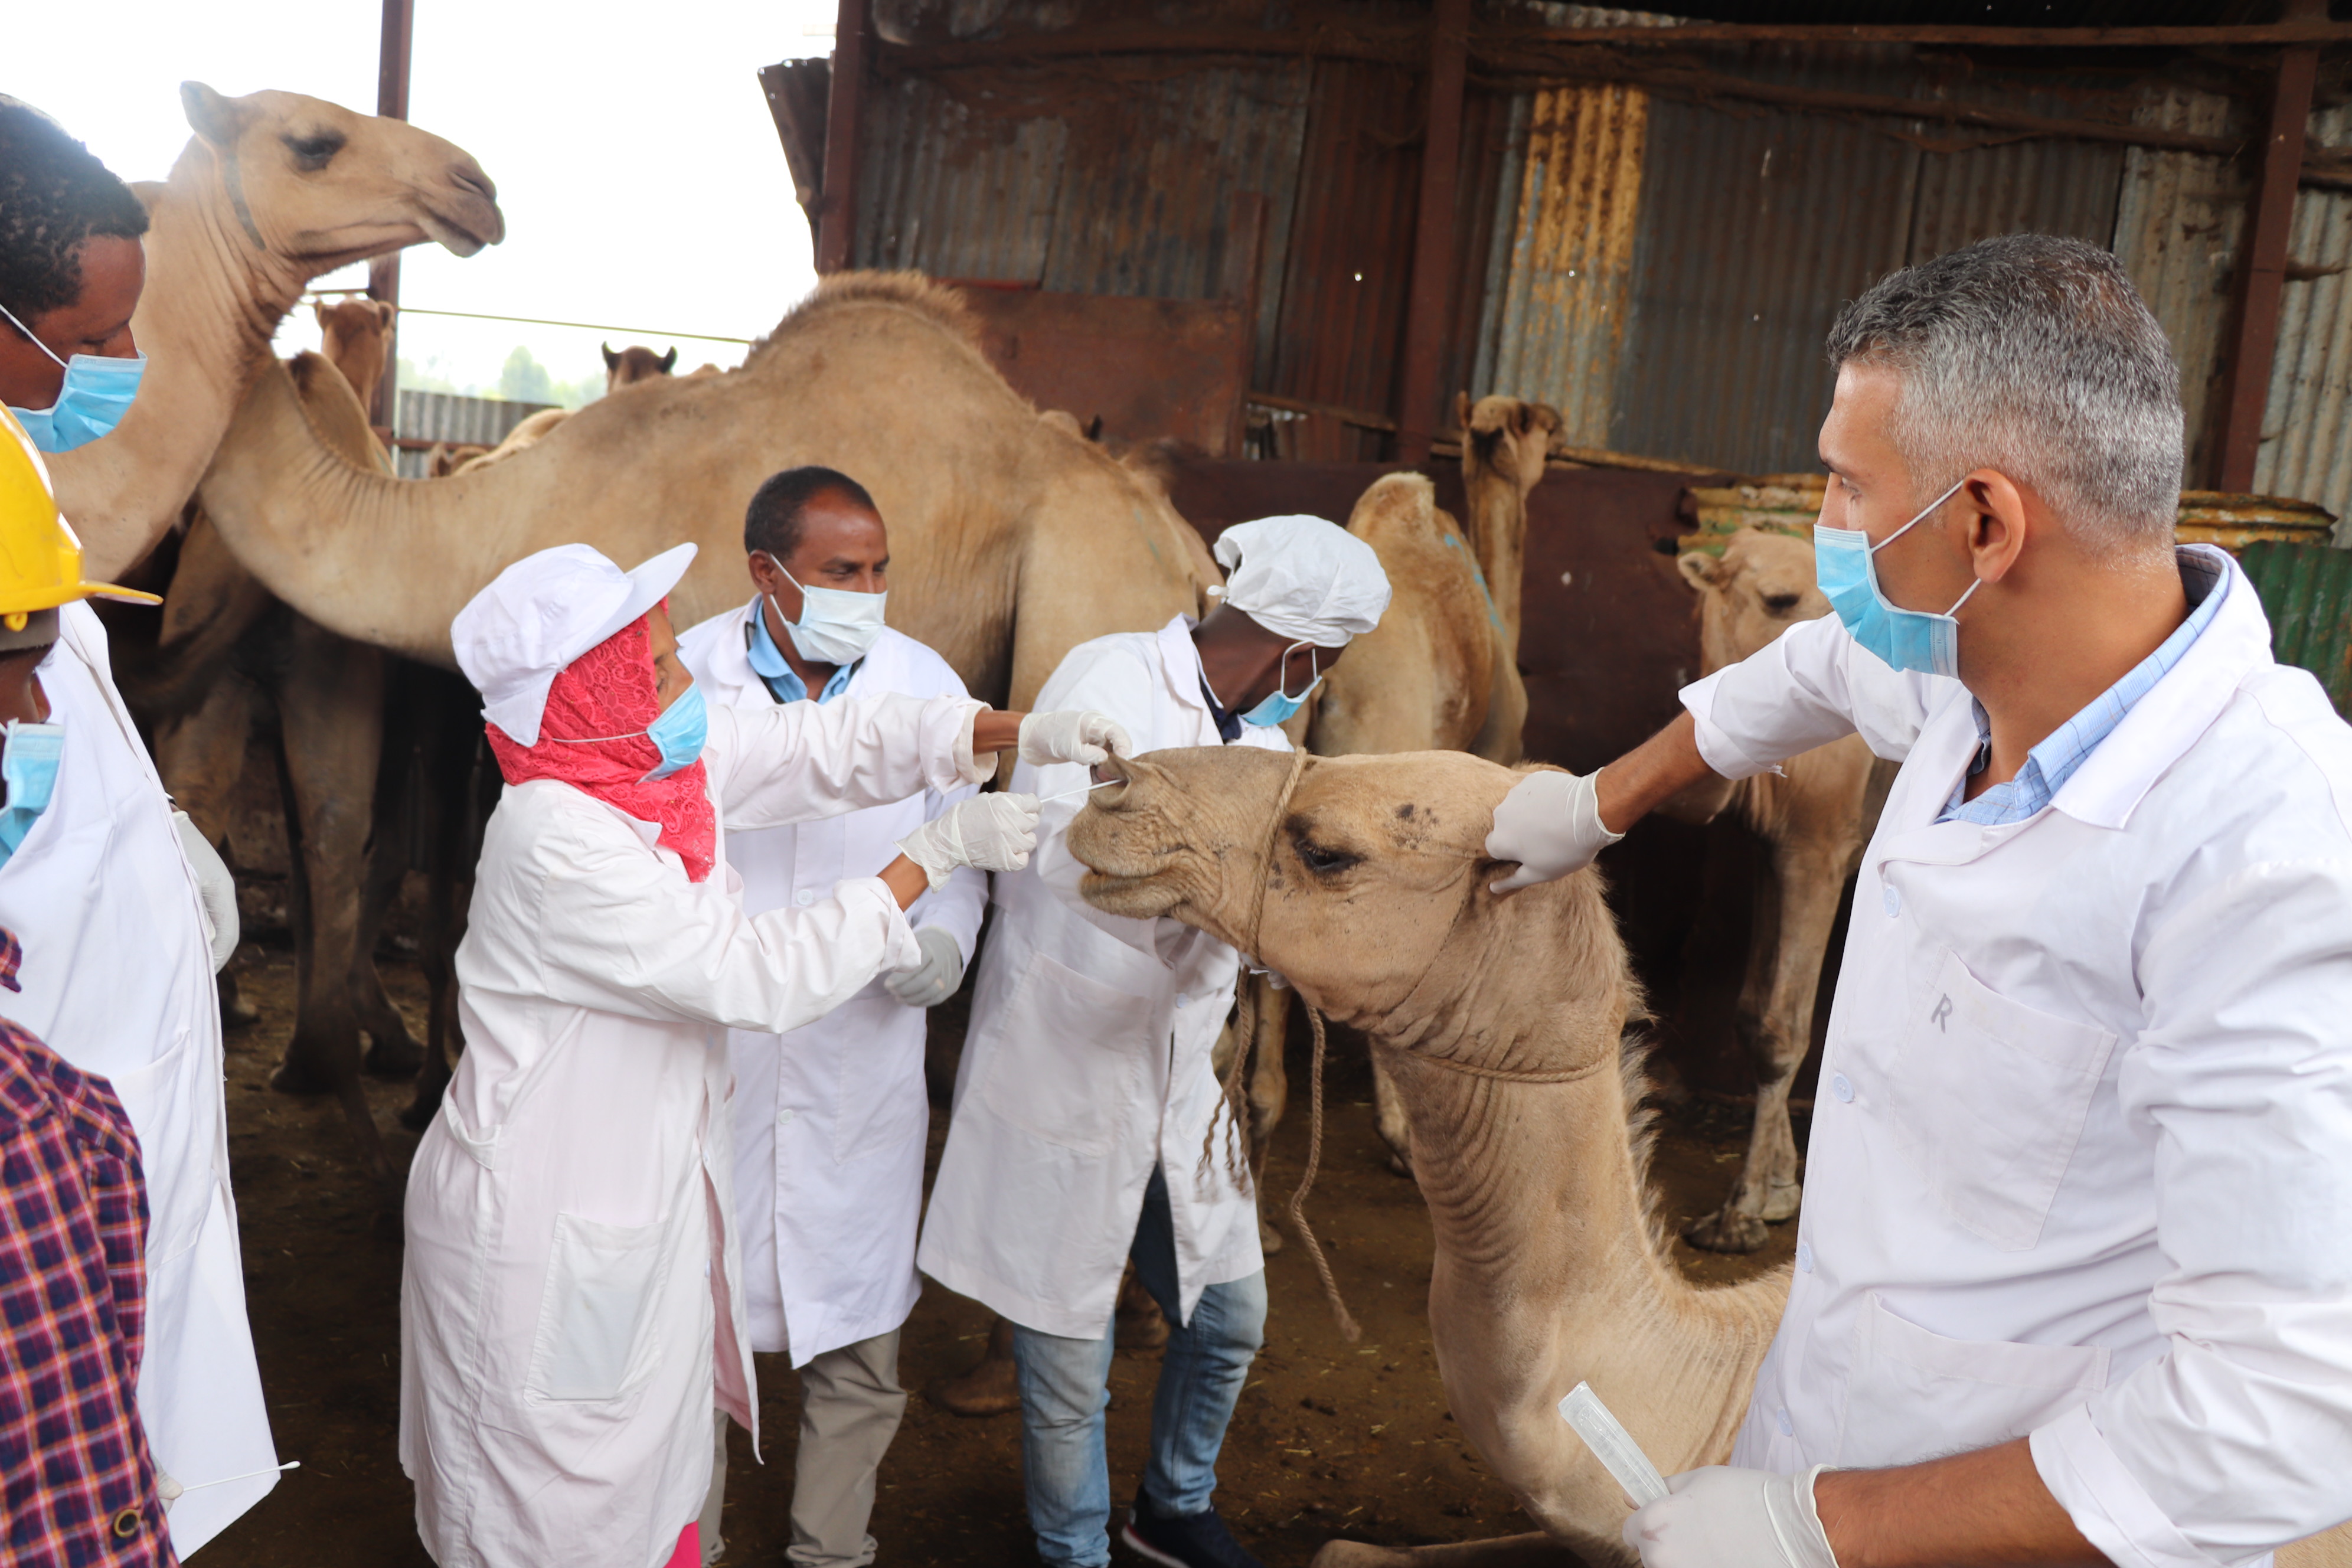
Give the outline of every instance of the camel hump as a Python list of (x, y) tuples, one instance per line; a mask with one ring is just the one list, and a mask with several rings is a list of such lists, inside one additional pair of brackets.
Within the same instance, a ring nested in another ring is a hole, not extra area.
[(1475, 573), (1465, 540), (1451, 516), (1437, 507), (1432, 479), (1416, 472), (1398, 472), (1381, 477), (1360, 496), (1347, 523), (1348, 530), (1372, 545), (1386, 559), (1391, 552), (1445, 551), (1460, 556), (1461, 568), (1466, 574)]
[[(978, 326), (960, 293), (915, 270), (879, 271), (851, 270), (831, 274), (821, 279), (814, 291), (786, 315), (767, 342), (772, 342), (829, 314), (861, 305), (887, 305), (912, 310), (973, 347), (979, 347)], [(752, 350), (753, 357), (766, 345), (765, 342)]]

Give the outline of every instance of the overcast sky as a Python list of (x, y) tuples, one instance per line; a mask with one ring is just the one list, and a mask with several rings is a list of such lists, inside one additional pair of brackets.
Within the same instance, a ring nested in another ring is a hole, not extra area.
[[(754, 71), (786, 57), (828, 53), (835, 0), (416, 0), (411, 120), (470, 151), (497, 183), (509, 229), (507, 241), (464, 261), (431, 244), (405, 252), (402, 297), (408, 305), (604, 323), (651, 331), (610, 333), (409, 316), (401, 324), (401, 353), (461, 383), (493, 384), (509, 350), (523, 343), (562, 381), (602, 372), (598, 339), (679, 347), (681, 365), (739, 361), (740, 346), (664, 336), (679, 331), (750, 338), (768, 329), (814, 283), (809, 237)], [(270, 88), (300, 91), (373, 112), (381, 15), (378, 0), (131, 0), (108, 6), (28, 3), (12, 7), (0, 88), (48, 111), (125, 179), (163, 179), (188, 137), (176, 84), (193, 78), (231, 95)], [(281, 353), (317, 342), (307, 319), (280, 335)], [(361, 268), (320, 284), (364, 283)]]

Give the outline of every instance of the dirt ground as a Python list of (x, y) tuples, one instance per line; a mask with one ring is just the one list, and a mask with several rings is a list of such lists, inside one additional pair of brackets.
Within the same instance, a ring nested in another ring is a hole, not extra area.
[[(1307, 1208), (1364, 1337), (1352, 1347), (1335, 1330), (1303, 1249), (1294, 1244), (1268, 1261), (1272, 1300), (1267, 1343), (1238, 1408), (1221, 1464), (1220, 1504), (1239, 1536), (1273, 1568), (1301, 1564), (1335, 1535), (1398, 1545), (1491, 1537), (1528, 1529), (1524, 1517), (1457, 1434), (1437, 1381), (1425, 1318), (1432, 1238), (1414, 1188), (1385, 1168), (1362, 1058), (1333, 1040), (1324, 1168)], [(429, 1563), (414, 1532), (412, 1490), (397, 1462), (399, 1233), (396, 1214), (358, 1173), (338, 1109), (271, 1092), (266, 1078), (291, 1028), (294, 968), (289, 948), (247, 944), (237, 963), (260, 1021), (228, 1036), (228, 1111), (251, 1316), (278, 1451), (302, 1467), (195, 1560), (210, 1568), (403, 1568)], [(873, 1527), (883, 1563), (1010, 1564), (1034, 1561), (1023, 1508), (1017, 1415), (961, 1420), (916, 1394), (885, 1468)], [(759, 1358), (767, 1460), (755, 1468), (746, 1434), (736, 1431), (724, 1531), (730, 1565), (782, 1564), (798, 1408), (797, 1382), (780, 1358)], [(1746, 1140), (1745, 1113), (1732, 1107), (1669, 1107), (1654, 1170), (1674, 1227), (1720, 1202)], [(984, 1309), (929, 1282), (904, 1335), (901, 1377), (911, 1391), (966, 1368), (979, 1353), (991, 1320)], [(1143, 1464), (1155, 1355), (1122, 1350), (1114, 1365), (1108, 1429), (1113, 1498), (1123, 1507)], [(1278, 1134), (1266, 1189), (1286, 1201), (1306, 1150), (1304, 1061), (1294, 1067), (1293, 1114)], [(1750, 1260), (1675, 1250), (1692, 1279), (1724, 1283), (1789, 1258), (1794, 1226), (1778, 1226), (1769, 1250)], [(396, 1166), (404, 1170), (417, 1140), (394, 1120), (410, 1086), (378, 1082), (369, 1091)], [(425, 990), (414, 963), (386, 959), (385, 980), (422, 1038)], [(953, 1003), (934, 1014), (935, 1033), (961, 1037), (961, 1009)], [(930, 1135), (934, 1168), (947, 1122), (939, 1110)]]

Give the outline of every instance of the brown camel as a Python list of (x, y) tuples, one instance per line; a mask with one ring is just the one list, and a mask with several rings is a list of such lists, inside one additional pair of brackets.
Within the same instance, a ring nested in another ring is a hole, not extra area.
[(331, 303), (321, 300), (313, 304), (314, 316), (322, 334), (321, 353), (366, 403), (381, 382), (390, 348), (390, 331), (397, 308), (387, 301), (361, 297), (344, 297)]
[[(1639, 1000), (1595, 871), (1499, 897), (1487, 890), (1498, 869), (1483, 853), (1493, 807), (1519, 775), (1461, 752), (1305, 761), (1295, 775), (1288, 759), (1266, 752), (1209, 748), (1164, 752), (1108, 769), (1128, 782), (1094, 794), (1070, 829), (1070, 848), (1093, 869), (1082, 888), (1090, 903), (1129, 918), (1173, 917), (1253, 953), (1292, 979), (1307, 1003), (1365, 1031), (1392, 1068), (1409, 1110), (1414, 1162), (1437, 1244), (1427, 1314), (1447, 1406), (1494, 1476), (1515, 1494), (1540, 1531), (1494, 1542), (1402, 1550), (1333, 1541), (1314, 1558), (1317, 1568), (1532, 1568), (1532, 1564), (1626, 1563), (1623, 1493), (1555, 1412), (1578, 1381), (1589, 1381), (1665, 1473), (1725, 1461), (1786, 1299), (1786, 1268), (1730, 1288), (1693, 1288), (1665, 1253), (1646, 1181), (1647, 1131), (1638, 1068), (1621, 1053), (1621, 1026)], [(2340, 1568), (2352, 1560), (2352, 1525), (2279, 1551), (2281, 1568)]]
[[(1621, 1070), (1620, 1033), (1639, 1000), (1596, 873), (1587, 872), (1498, 900), (1483, 847), (1492, 808), (1519, 775), (1459, 752), (1302, 761), (1265, 752), (1202, 749), (1159, 752), (1113, 769), (1127, 784), (1097, 791), (1070, 830), (1071, 850), (1093, 869), (1082, 890), (1100, 909), (1138, 919), (1169, 915), (1234, 944), (1289, 977), (1307, 1004), (1365, 1032), (1395, 1077), (1407, 1114), (1412, 1163), (1436, 1235), (1428, 1316), (1448, 1406), (1496, 1479), (1515, 1492), (1550, 1541), (1594, 1563), (1623, 1563), (1622, 1493), (1555, 1413), (1558, 1399), (1588, 1380), (1668, 1472), (1725, 1458), (1786, 1296), (1786, 1270), (1728, 1289), (1686, 1285), (1666, 1254), (1647, 1194), (1635, 1074)], [(1415, 1562), (1416, 1556), (1335, 1543), (1318, 1563)]]
[(740, 515), (756, 484), (778, 468), (819, 461), (857, 476), (872, 489), (893, 530), (892, 622), (946, 656), (977, 696), (1017, 706), (1029, 700), (1068, 647), (1098, 635), (1159, 625), (1179, 611), (1198, 611), (1213, 573), (1205, 549), (1151, 479), (1045, 423), (983, 359), (958, 297), (914, 275), (835, 274), (732, 373), (708, 378), (661, 378), (588, 405), (532, 449), (489, 468), (429, 484), (390, 480), (335, 451), (315, 429), (282, 369), (258, 379), (203, 485), (205, 505), (241, 561), (279, 597), (337, 633), (449, 668), (449, 619), (499, 568), (534, 549), (577, 540), (632, 563), (687, 538), (706, 545), (674, 595), (673, 618), (689, 625), (740, 600)]
[[(567, 420), (574, 410), (551, 407), (532, 414), (519, 423), (494, 447), (435, 446), (428, 458), (428, 476), (436, 479), (471, 472), (503, 461), (534, 446)], [(634, 345), (617, 353), (600, 344), (607, 369), (606, 395), (624, 387), (669, 376), (677, 353), (674, 347), (665, 355), (656, 355), (649, 349)]]
[(608, 374), (607, 392), (621, 386), (671, 374), (678, 356), (674, 345), (665, 354), (656, 355), (648, 348), (634, 345), (616, 353), (606, 344), (599, 345)]
[[(1816, 994), (1843, 889), (1872, 830), (1894, 769), (1874, 758), (1859, 736), (1849, 736), (1787, 761), (1782, 772), (1692, 792), (1674, 804), (1673, 816), (1705, 822), (1728, 805), (1738, 819), (1770, 847), (1769, 865), (1756, 881), (1751, 939), (1738, 1014), (1739, 1034), (1758, 1072), (1757, 1107), (1749, 1150), (1725, 1205), (1685, 1228), (1691, 1245), (1716, 1251), (1753, 1252), (1766, 1244), (1769, 1225), (1794, 1216), (1801, 1202), (1799, 1159), (1787, 1106), (1791, 1080), (1810, 1048)], [(1817, 585), (1811, 545), (1801, 539), (1744, 528), (1731, 536), (1720, 558), (1695, 549), (1678, 558), (1682, 574), (1700, 595), (1702, 670), (1710, 673), (1764, 647), (1794, 623), (1830, 613)]]
[(165, 183), (137, 186), (152, 221), (144, 243), (149, 281), (131, 326), (150, 363), (137, 399), (113, 435), (48, 460), (61, 508), (81, 535), (86, 573), (111, 581), (142, 559), (181, 516), (251, 379), (271, 365), (270, 337), (313, 276), (431, 238), (465, 256), (504, 237), (493, 185), (470, 156), (449, 142), (399, 121), (367, 117), (317, 99), (270, 90), (231, 100), (192, 81), (181, 92), (194, 136)]
[[(1395, 595), (1379, 628), (1351, 643), (1347, 656), (1326, 679), (1305, 732), (1306, 747), (1318, 757), (1460, 749), (1507, 765), (1518, 762), (1528, 699), (1517, 664), (1528, 495), (1544, 475), (1547, 448), (1560, 418), (1549, 406), (1496, 395), (1472, 402), (1461, 393), (1454, 416), (1465, 432), (1461, 459), (1470, 527), (1467, 542), (1453, 519), (1435, 505), (1433, 486), (1417, 473), (1384, 476), (1360, 499), (1347, 527), (1378, 552)], [(1284, 1046), (1288, 1000), (1260, 980), (1249, 1094), (1255, 1152), (1261, 1158), (1287, 1101)], [(1410, 1175), (1403, 1114), (1378, 1056), (1372, 1070), (1378, 1125), (1397, 1174)]]

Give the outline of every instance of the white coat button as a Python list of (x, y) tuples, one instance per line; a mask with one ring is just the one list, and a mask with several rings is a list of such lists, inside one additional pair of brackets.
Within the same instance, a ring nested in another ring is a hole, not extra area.
[(1788, 1409), (1784, 1406), (1776, 1410), (1776, 1422), (1782, 1436), (1787, 1436), (1793, 1435), (1792, 1424)]
[(1813, 1253), (1809, 1244), (1801, 1241), (1796, 1250), (1796, 1259), (1798, 1267), (1801, 1271), (1809, 1274), (1813, 1271)]
[(792, 1109), (785, 1109), (779, 1111), (776, 1119), (778, 1127), (789, 1126), (794, 1119), (795, 1113)]
[(1842, 1073), (1833, 1076), (1831, 1086), (1833, 1097), (1842, 1103), (1851, 1103), (1855, 1096), (1853, 1083)]
[(1898, 915), (1901, 908), (1901, 899), (1898, 891), (1892, 884), (1885, 884), (1883, 889), (1883, 906), (1887, 916), (1893, 918)]
[(795, 902), (798, 906), (805, 908), (813, 904), (815, 895), (812, 889), (801, 889), (795, 895)]

